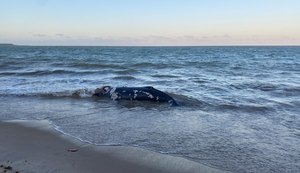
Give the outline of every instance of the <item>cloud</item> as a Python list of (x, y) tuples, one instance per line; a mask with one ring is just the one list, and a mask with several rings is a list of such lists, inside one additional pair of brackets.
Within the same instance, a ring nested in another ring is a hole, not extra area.
[(66, 38), (71, 38), (71, 37), (61, 33), (58, 33), (54, 35), (57, 37)]
[(151, 40), (156, 41), (154, 40), (163, 41), (169, 41), (173, 40), (173, 38), (165, 36), (153, 35), (149, 35), (151, 36), (147, 36), (141, 39), (147, 40)]
[(102, 45), (106, 45), (104, 44), (111, 45), (163, 45), (201, 45), (213, 43), (223, 43), (230, 42), (230, 41), (232, 37), (231, 36), (227, 34), (223, 34), (223, 35), (193, 35), (173, 36), (151, 35), (140, 37), (94, 37), (93, 40), (94, 43), (98, 43)]
[(283, 44), (298, 43), (300, 42), (300, 38), (298, 37), (278, 36), (274, 38), (270, 36), (250, 35), (244, 36), (242, 37), (238, 35), (220, 34), (216, 35), (212, 34), (202, 35), (179, 35), (175, 36), (169, 35), (156, 35), (134, 36), (107, 36), (85, 37), (86, 36), (78, 37), (71, 37), (62, 33), (55, 33), (50, 35), (42, 34), (30, 34), (36, 37), (38, 37), (41, 39), (33, 39), (36, 41), (44, 41), (42, 42), (55, 45), (55, 43), (59, 45), (84, 45), (107, 46), (149, 46), (156, 45), (167, 46), (171, 45), (178, 46), (190, 46), (213, 45), (238, 45), (271, 44), (277, 43), (279, 42)]
[(60, 37), (64, 37), (64, 34), (57, 33), (56, 36)]
[(44, 34), (32, 34), (32, 36), (37, 37), (46, 37), (48, 35)]
[(225, 39), (223, 38), (227, 39), (232, 37), (231, 36), (227, 34), (222, 34), (224, 35), (208, 35), (203, 37), (206, 37), (208, 39)]
[(97, 41), (107, 43), (147, 43), (168, 42), (176, 41), (178, 38), (169, 37), (165, 36), (155, 35), (148, 35), (150, 36), (136, 37), (95, 37), (94, 40)]

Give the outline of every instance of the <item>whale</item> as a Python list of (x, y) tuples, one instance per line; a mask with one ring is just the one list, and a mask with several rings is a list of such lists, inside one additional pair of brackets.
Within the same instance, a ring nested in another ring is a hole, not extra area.
[(151, 86), (139, 87), (120, 87), (102, 86), (104, 87), (97, 88), (94, 92), (93, 96), (102, 97), (108, 97), (112, 99), (113, 100), (132, 100), (145, 101), (149, 101), (161, 103), (167, 102), (168, 103), (172, 106), (178, 106), (178, 103), (172, 97), (165, 93)]

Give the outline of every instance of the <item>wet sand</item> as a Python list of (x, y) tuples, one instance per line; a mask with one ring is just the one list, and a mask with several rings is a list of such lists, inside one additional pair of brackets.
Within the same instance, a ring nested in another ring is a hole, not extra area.
[(57, 131), (50, 125), (48, 121), (11, 121), (7, 122), (0, 122), (0, 173), (5, 172), (10, 172), (31, 173), (35, 172), (44, 173), (57, 173), (61, 172), (66, 173), (83, 173), (81, 172), (90, 173), (96, 172), (111, 173), (215, 173), (224, 172), (186, 159), (157, 153), (134, 147), (110, 146), (98, 146), (86, 143), (70, 137)]

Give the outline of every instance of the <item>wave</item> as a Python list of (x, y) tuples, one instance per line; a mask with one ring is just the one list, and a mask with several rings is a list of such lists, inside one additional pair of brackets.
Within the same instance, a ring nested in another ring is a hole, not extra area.
[(119, 69), (123, 69), (124, 67), (121, 65), (116, 64), (100, 63), (102, 64), (98, 63), (86, 63), (82, 62), (84, 63), (76, 63), (67, 65), (67, 67), (86, 68), (84, 69), (89, 68), (97, 68), (97, 69), (101, 68), (99, 69), (104, 68), (111, 68), (115, 69), (115, 68)]
[(223, 111), (226, 110), (234, 111), (251, 112), (264, 112), (273, 111), (273, 108), (268, 106), (259, 105), (251, 104), (219, 104), (221, 105), (216, 105), (216, 108)]
[(138, 73), (138, 71), (133, 69), (117, 70), (95, 70), (69, 70), (57, 69), (55, 70), (43, 70), (25, 71), (4, 71), (0, 72), (0, 75), (3, 76), (32, 76), (51, 75), (70, 74), (78, 75), (87, 74), (109, 74), (113, 73), (123, 75), (130, 74), (134, 74)]
[(179, 78), (179, 76), (171, 75), (165, 75), (161, 74), (163, 75), (157, 74), (155, 75), (151, 75), (152, 77), (159, 78)]
[(113, 73), (122, 75), (127, 74), (133, 74), (138, 73), (138, 70), (132, 69), (124, 69), (126, 70), (122, 70), (114, 71)]
[(294, 86), (296, 87), (288, 87), (287, 89), (287, 87), (283, 89), (283, 91), (291, 93), (300, 93), (300, 86), (298, 87)]
[(89, 89), (85, 88), (83, 89), (69, 90), (53, 92), (49, 92), (31, 93), (32, 92), (24, 93), (0, 93), (0, 96), (15, 96), (32, 97), (39, 97), (56, 98), (64, 97), (79, 98), (87, 98), (92, 97), (94, 93), (94, 89)]
[(45, 75), (62, 74), (90, 74), (101, 73), (104, 71), (78, 71), (68, 70), (64, 70), (58, 69), (60, 70), (45, 70), (27, 71), (10, 71), (0, 72), (0, 75), (7, 76), (26, 76)]
[(136, 78), (132, 76), (115, 76), (117, 77), (113, 77), (113, 79), (122, 80), (135, 80)]
[(137, 68), (150, 68), (157, 69), (172, 68), (179, 68), (180, 66), (175, 65), (177, 64), (171, 63), (167, 64), (163, 63), (156, 63), (144, 62), (140, 62), (142, 63), (129, 64), (130, 67)]
[(195, 98), (184, 95), (171, 93), (166, 93), (169, 95), (174, 98), (179, 105), (185, 107), (195, 108), (197, 109), (201, 108), (199, 109), (204, 109), (204, 108), (209, 106), (210, 104), (207, 102), (200, 100), (199, 100)]
[(281, 96), (285, 97), (288, 96), (299, 96), (300, 94), (300, 87), (298, 86), (285, 84), (281, 84), (263, 83), (259, 82), (257, 83), (248, 83), (236, 84), (232, 84), (228, 87), (231, 87), (235, 89), (242, 90), (247, 89), (258, 90), (266, 92), (271, 92), (272, 95)]
[(192, 66), (194, 66), (200, 69), (215, 68), (221, 68), (223, 69), (229, 66), (231, 64), (228, 62), (223, 61), (225, 60), (210, 60), (208, 61), (199, 61), (191, 62), (187, 62), (185, 65), (189, 67)]
[[(71, 90), (46, 92), (32, 93), (31, 92), (25, 93), (0, 93), (0, 96), (8, 96), (27, 97), (39, 97), (52, 99), (57, 98), (72, 98), (76, 99), (83, 98), (93, 98), (94, 90), (96, 89), (82, 88), (84, 89), (79, 89)], [(169, 95), (175, 99), (181, 107), (198, 108), (196, 109), (203, 108), (209, 105), (208, 103), (194, 98), (179, 94), (169, 93), (165, 92)], [(136, 106), (145, 104), (145, 102), (141, 102), (135, 101), (137, 102), (133, 102), (133, 106), (134, 104)], [(128, 101), (124, 100), (126, 101), (120, 101), (124, 104), (128, 104), (126, 103), (132, 101)], [(150, 101), (150, 105), (152, 105), (151, 103)], [(153, 103), (154, 105), (157, 103)]]
[(147, 62), (143, 62), (141, 63), (136, 63), (131, 65), (131, 66), (136, 67), (152, 67), (158, 65), (156, 64)]
[(10, 66), (6, 64), (0, 64), (0, 68), (3, 69), (5, 69)]
[(85, 98), (92, 97), (94, 93), (94, 90), (88, 89), (79, 89), (71, 91), (58, 92), (48, 93), (40, 94), (41, 96), (48, 97), (66, 97), (81, 98)]
[(251, 89), (255, 90), (268, 91), (274, 91), (278, 89), (278, 86), (275, 85), (270, 83), (243, 83), (239, 84), (231, 84), (230, 86), (236, 89)]
[(300, 96), (300, 87), (294, 86), (291, 86), (287, 87), (283, 87), (279, 90), (274, 93), (276, 96), (285, 97), (295, 97)]

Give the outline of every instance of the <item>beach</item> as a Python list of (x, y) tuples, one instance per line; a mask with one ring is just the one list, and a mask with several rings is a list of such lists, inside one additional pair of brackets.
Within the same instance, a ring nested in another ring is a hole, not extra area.
[(62, 134), (52, 128), (47, 121), (20, 121), (12, 121), (0, 122), (0, 135), (1, 139), (0, 150), (0, 172), (9, 172), (32, 173), (36, 172), (43, 173), (57, 173), (61, 172), (66, 173), (90, 173), (94, 172), (117, 173), (205, 173), (221, 173), (222, 171), (202, 165), (192, 161), (182, 158), (165, 155), (137, 148), (133, 147), (109, 146), (98, 146), (83, 142)]

